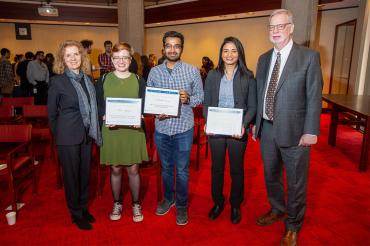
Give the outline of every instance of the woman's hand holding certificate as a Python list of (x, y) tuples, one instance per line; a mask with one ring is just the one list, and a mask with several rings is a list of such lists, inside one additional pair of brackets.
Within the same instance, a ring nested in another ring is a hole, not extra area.
[(141, 126), (141, 107), (142, 103), (140, 98), (118, 98), (106, 97), (106, 108), (105, 123), (108, 127), (119, 126)]
[(227, 135), (232, 136), (237, 138), (241, 138), (244, 134), (244, 128), (242, 125), (243, 109), (213, 107), (209, 107), (208, 110), (206, 128), (206, 133), (210, 135)]

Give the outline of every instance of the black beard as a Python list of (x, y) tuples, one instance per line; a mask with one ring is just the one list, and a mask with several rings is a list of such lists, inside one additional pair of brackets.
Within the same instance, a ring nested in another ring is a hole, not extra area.
[(180, 58), (180, 57), (175, 58), (177, 59), (172, 59), (166, 56), (166, 59), (171, 62), (176, 62), (181, 59)]

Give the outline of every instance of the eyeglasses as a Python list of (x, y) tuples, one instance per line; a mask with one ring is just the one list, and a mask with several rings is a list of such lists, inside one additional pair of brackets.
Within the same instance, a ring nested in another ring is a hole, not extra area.
[(166, 49), (170, 49), (173, 48), (177, 50), (182, 48), (182, 45), (177, 44), (175, 45), (165, 44), (164, 48)]
[(291, 24), (293, 23), (283, 23), (285, 24), (270, 25), (267, 26), (269, 30), (269, 31), (273, 31), (275, 28), (280, 31), (281, 30), (285, 29), (287, 25)]
[(130, 56), (123, 56), (121, 57), (116, 56), (112, 57), (112, 59), (114, 62), (123, 61), (128, 61), (132, 59)]

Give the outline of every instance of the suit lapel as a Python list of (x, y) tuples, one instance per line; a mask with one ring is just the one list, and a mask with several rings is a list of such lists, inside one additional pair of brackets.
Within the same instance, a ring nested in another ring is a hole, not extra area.
[(215, 82), (215, 95), (217, 104), (216, 104), (218, 107), (219, 99), (220, 86), (221, 80), (221, 73), (217, 71), (216, 76), (217, 76)]
[(296, 55), (295, 56), (296, 50), (296, 44), (294, 43), (290, 53), (288, 57), (287, 61), (284, 67), (278, 83), (278, 85), (275, 94), (278, 93), (279, 89), (280, 89), (286, 80), (290, 70), (294, 66)]
[(269, 69), (271, 65), (271, 60), (273, 52), (273, 49), (271, 49), (269, 53), (266, 57), (266, 59), (263, 65), (263, 73), (262, 73), (265, 77), (264, 76), (263, 81), (264, 85), (263, 83), (262, 97), (264, 97), (267, 87), (267, 82), (269, 73)]
[(241, 90), (241, 84), (240, 82), (241, 80), (239, 71), (237, 71), (234, 77), (233, 82), (233, 88), (234, 100), (234, 104), (235, 106), (237, 101), (240, 97), (241, 98), (240, 96)]

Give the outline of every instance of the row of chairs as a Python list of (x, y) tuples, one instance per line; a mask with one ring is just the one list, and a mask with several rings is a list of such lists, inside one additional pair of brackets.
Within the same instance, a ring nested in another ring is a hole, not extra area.
[(13, 211), (17, 211), (17, 202), (19, 202), (19, 191), (32, 180), (32, 189), (33, 193), (37, 193), (37, 179), (36, 175), (37, 165), (35, 158), (38, 154), (35, 147), (40, 140), (47, 140), (49, 145), (52, 146), (51, 134), (47, 122), (47, 107), (44, 105), (34, 105), (34, 97), (19, 97), (15, 98), (1, 98), (0, 105), (0, 176), (7, 178), (11, 196), (11, 206)]

